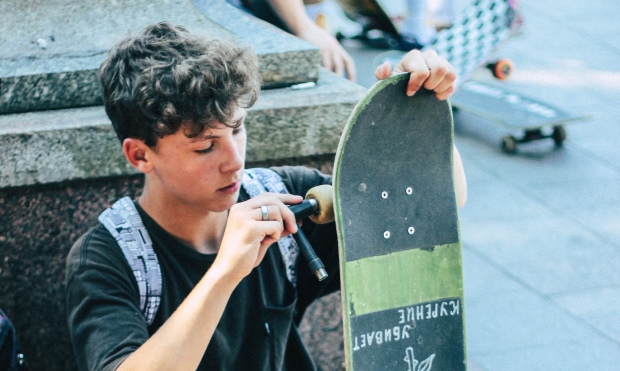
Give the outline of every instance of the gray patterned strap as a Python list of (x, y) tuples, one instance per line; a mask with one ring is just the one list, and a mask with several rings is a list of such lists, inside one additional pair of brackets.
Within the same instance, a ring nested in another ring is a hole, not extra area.
[[(243, 187), (251, 198), (255, 197), (265, 192), (287, 194), (289, 193), (284, 184), (281, 177), (275, 172), (269, 169), (256, 168), (254, 169), (245, 170), (242, 182)], [(286, 274), (289, 281), (295, 286), (296, 284), (296, 264), (299, 253), (299, 249), (292, 235), (279, 239), (278, 244), (286, 269)]]
[(162, 290), (162, 276), (157, 257), (152, 246), (152, 242), (133, 202), (129, 197), (124, 197), (115, 203), (101, 214), (98, 219), (117, 241), (135, 276), (140, 291), (140, 305), (145, 319), (150, 326), (153, 321), (161, 300)]

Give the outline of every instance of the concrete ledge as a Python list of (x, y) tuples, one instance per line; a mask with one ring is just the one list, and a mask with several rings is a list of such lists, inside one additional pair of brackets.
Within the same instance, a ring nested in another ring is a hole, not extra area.
[[(121, 147), (102, 106), (92, 107), (0, 115), (0, 188), (52, 183), (70, 180), (134, 174), (135, 170), (126, 162)], [(286, 88), (263, 91), (257, 103), (249, 110), (246, 124), (248, 136), (247, 161), (254, 161), (335, 153), (341, 132), (353, 108), (364, 92), (363, 88), (321, 68), (320, 80), (315, 88), (296, 90)]]
[(165, 20), (184, 26), (193, 33), (209, 37), (236, 41), (253, 47), (257, 54), (261, 73), (266, 87), (279, 87), (309, 81), (317, 81), (320, 62), (320, 52), (315, 46), (283, 32), (229, 5), (223, 0), (195, 1), (200, 9), (187, 0), (120, 0), (110, 1), (92, 0), (76, 1), (54, 0), (25, 0), (17, 2), (0, 1), (0, 114), (86, 106), (101, 104), (100, 91), (95, 72), (106, 56), (107, 51), (128, 35), (137, 33), (147, 26)]

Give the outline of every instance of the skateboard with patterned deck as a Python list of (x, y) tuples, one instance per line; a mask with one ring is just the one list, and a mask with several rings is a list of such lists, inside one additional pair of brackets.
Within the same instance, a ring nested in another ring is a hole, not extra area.
[[(516, 27), (517, 14), (515, 2), (510, 0), (476, 0), (467, 7), (455, 21), (454, 25), (438, 32), (436, 40), (421, 50), (433, 49), (456, 69), (457, 75), (457, 87), (471, 76), (479, 66), (486, 66), (496, 78), (503, 80), (509, 77), (514, 67), (512, 62), (508, 58), (492, 59), (492, 55), (505, 43), (514, 32)], [(373, 61), (374, 69), (388, 60), (393, 66), (399, 62), (407, 52), (393, 50), (377, 55)]]
[(409, 74), (400, 74), (376, 83), (358, 104), (345, 127), (337, 152), (334, 173), (334, 208), (338, 233), (341, 270), (345, 348), (347, 370), (458, 371), (466, 369), (465, 334), (461, 248), (456, 195), (453, 174), (453, 129), (452, 112), (448, 101), (438, 101), (432, 92), (422, 89), (410, 98), (405, 93)]

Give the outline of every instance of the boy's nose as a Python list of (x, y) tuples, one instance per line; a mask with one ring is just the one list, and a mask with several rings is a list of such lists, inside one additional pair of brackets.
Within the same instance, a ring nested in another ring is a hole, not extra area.
[(226, 143), (226, 154), (225, 152), (226, 159), (222, 162), (221, 169), (222, 172), (235, 172), (241, 169), (244, 165), (245, 148), (242, 144), (238, 143), (233, 139), (232, 139)]

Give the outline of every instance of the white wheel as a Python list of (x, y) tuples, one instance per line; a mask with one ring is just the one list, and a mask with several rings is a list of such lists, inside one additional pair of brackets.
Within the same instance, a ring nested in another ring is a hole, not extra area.
[(506, 136), (501, 139), (501, 149), (506, 153), (515, 153), (517, 149), (517, 143), (516, 139), (512, 136)]

